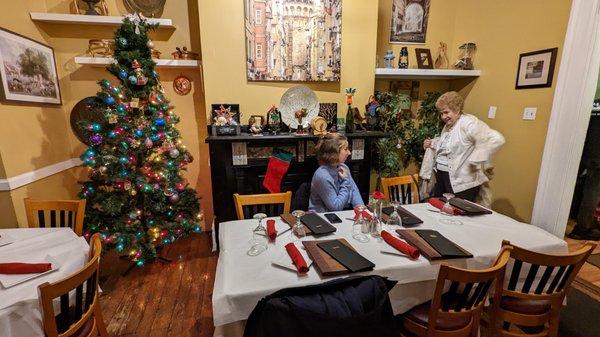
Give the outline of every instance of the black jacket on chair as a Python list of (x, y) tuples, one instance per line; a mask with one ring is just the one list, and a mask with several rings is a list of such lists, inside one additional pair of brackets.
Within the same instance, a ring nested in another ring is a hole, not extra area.
[(371, 336), (384, 337), (399, 336), (399, 331), (396, 325), (389, 298), (388, 293), (397, 282), (388, 280), (382, 276), (368, 276), (344, 278), (317, 285), (285, 289), (278, 291), (262, 299), (257, 305), (248, 319), (243, 337), (328, 337), (332, 336), (347, 337), (360, 337)]

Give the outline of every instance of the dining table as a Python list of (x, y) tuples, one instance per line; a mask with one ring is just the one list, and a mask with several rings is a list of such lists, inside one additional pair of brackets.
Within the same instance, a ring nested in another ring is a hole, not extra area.
[[(280, 263), (286, 252), (285, 245), (293, 241), (301, 251), (303, 246), (280, 217), (266, 218), (275, 220), (278, 234), (274, 241), (269, 241), (265, 252), (255, 256), (247, 255), (253, 236), (253, 229), (259, 224), (255, 218), (221, 223), (219, 235), (220, 247), (212, 299), (215, 331), (213, 336), (242, 336), (245, 322), (260, 299), (280, 289), (318, 284), (339, 277), (354, 275), (379, 275), (398, 282), (388, 294), (395, 314), (403, 313), (415, 306), (432, 299), (440, 263), (463, 268), (478, 269), (489, 267), (499, 253), (503, 240), (509, 240), (512, 244), (541, 253), (562, 255), (568, 252), (567, 242), (538, 227), (518, 221), (497, 212), (474, 216), (452, 216), (452, 225), (443, 220), (449, 217), (427, 203), (401, 206), (420, 219), (422, 223), (410, 229), (430, 229), (435, 230), (473, 255), (469, 258), (430, 260), (422, 255), (416, 259), (391, 251), (389, 245), (379, 237), (370, 237), (369, 241), (363, 243), (353, 239), (353, 210), (334, 212), (343, 222), (332, 224), (337, 229), (334, 233), (316, 238), (308, 235), (300, 240), (314, 240), (345, 239), (361, 255), (375, 264), (373, 270), (351, 274), (327, 277), (320, 274), (313, 263), (306, 274), (301, 275), (291, 269), (281, 267)], [(387, 231), (400, 238), (394, 231), (404, 226), (383, 226)]]
[(8, 229), (0, 229), (0, 263), (14, 262), (33, 263), (52, 260), (52, 271), (39, 275), (29, 274), (32, 278), (18, 284), (0, 285), (0, 337), (31, 337), (44, 336), (42, 318), (39, 301), (38, 286), (46, 282), (54, 282), (74, 274), (84, 266), (88, 258), (89, 246), (85, 238), (77, 235), (69, 228), (12, 228)]

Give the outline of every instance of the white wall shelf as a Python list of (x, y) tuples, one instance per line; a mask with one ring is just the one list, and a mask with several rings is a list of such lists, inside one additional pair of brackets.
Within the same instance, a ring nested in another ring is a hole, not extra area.
[[(165, 67), (180, 68), (198, 68), (201, 63), (199, 60), (190, 60), (168, 59), (154, 59), (154, 60), (159, 68)], [(115, 62), (113, 58), (97, 57), (75, 57), (75, 63), (82, 65), (87, 65), (92, 66), (103, 67), (112, 63)]]
[(467, 70), (445, 69), (407, 69), (385, 68), (375, 68), (375, 79), (421, 79), (426, 80), (430, 79), (447, 80), (478, 77), (482, 74), (480, 70)]
[[(57, 13), (30, 12), (30, 16), (33, 21), (45, 22), (63, 24), (97, 25), (117, 26), (121, 25), (124, 17), (122, 16), (112, 16), (90, 15), (69, 14)], [(148, 18), (148, 23), (159, 23), (159, 28), (176, 28), (174, 27), (171, 19), (162, 19)]]

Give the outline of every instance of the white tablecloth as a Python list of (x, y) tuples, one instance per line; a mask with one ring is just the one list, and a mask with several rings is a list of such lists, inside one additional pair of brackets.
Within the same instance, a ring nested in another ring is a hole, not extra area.
[[(247, 255), (252, 228), (256, 226), (256, 220), (221, 222), (219, 236), (221, 248), (217, 266), (213, 296), (213, 316), (218, 335), (219, 327), (228, 324), (246, 319), (261, 298), (283, 288), (321, 283), (332, 278), (321, 277), (313, 266), (306, 276), (299, 276), (293, 272), (271, 265), (274, 256), (285, 250), (284, 245), (292, 240), (289, 232), (277, 237), (276, 243), (269, 243), (268, 250), (260, 255), (253, 257)], [(470, 268), (483, 268), (489, 266), (499, 252), (502, 240), (509, 240), (516, 245), (543, 253), (564, 254), (569, 251), (566, 242), (537, 227), (519, 222), (498, 213), (473, 217), (456, 217), (462, 221), (464, 225), (444, 225), (439, 223), (441, 214), (432, 211), (433, 207), (426, 204), (406, 205), (405, 207), (425, 222), (416, 228), (423, 229), (434, 229), (473, 254), (474, 258), (446, 260), (451, 265)], [(376, 264), (373, 271), (360, 274), (374, 274), (386, 276), (399, 282), (390, 293), (391, 302), (395, 313), (401, 313), (432, 298), (440, 262), (432, 262), (421, 256), (416, 262), (402, 256), (381, 253), (381, 249), (387, 246), (385, 242), (371, 238), (369, 243), (360, 243), (352, 239), (352, 221), (346, 219), (354, 216), (352, 211), (337, 212), (343, 222), (335, 225), (337, 229), (335, 233), (324, 238), (345, 238), (362, 255)]]
[(70, 228), (20, 228), (18, 229), (0, 229), (0, 235), (8, 235), (15, 239), (13, 243), (0, 247), (0, 262), (23, 262), (36, 261), (50, 254), (60, 265), (60, 270), (30, 280), (9, 288), (0, 287), (0, 337), (29, 337), (44, 336), (38, 296), (38, 285), (47, 282), (53, 282), (64, 278), (81, 269), (87, 260), (89, 247), (84, 237), (78, 237)]

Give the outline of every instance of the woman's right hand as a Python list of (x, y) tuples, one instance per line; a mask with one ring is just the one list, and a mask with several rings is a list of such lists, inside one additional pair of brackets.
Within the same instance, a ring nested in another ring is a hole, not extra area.
[(423, 143), (423, 147), (425, 150), (432, 147), (432, 140), (428, 138), (426, 139), (425, 139)]
[(338, 173), (341, 179), (345, 179), (347, 178), (349, 174), (347, 170), (343, 167), (341, 165), (338, 169)]

